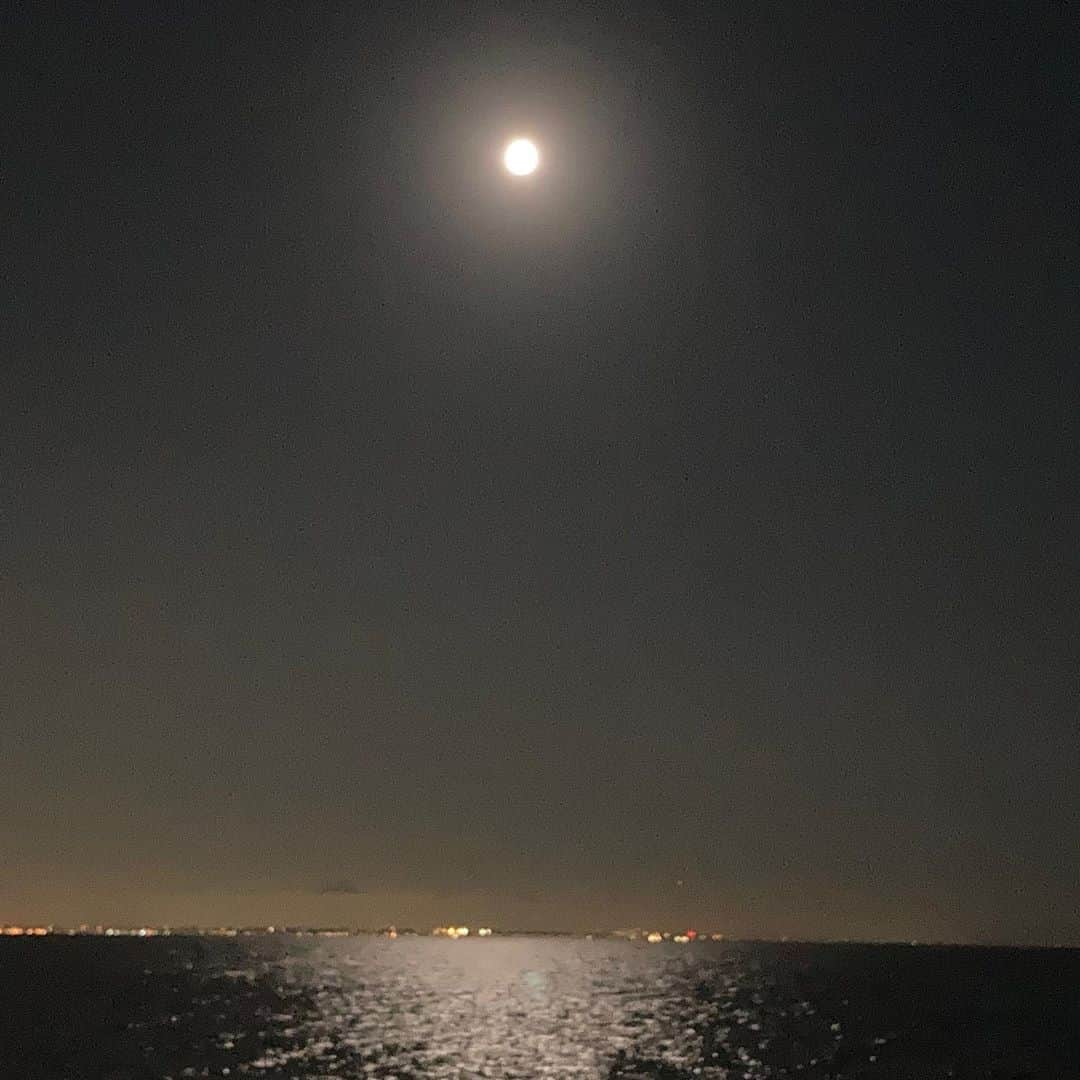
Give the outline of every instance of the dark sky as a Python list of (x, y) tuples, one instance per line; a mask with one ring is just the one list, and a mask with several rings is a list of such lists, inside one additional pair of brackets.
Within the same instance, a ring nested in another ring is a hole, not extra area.
[[(0, 920), (433, 922), (446, 919), (557, 927), (693, 922), (733, 933), (1080, 942), (1080, 491), (1077, 15), (1068, 3), (592, 5), (527, 3), (376, 5), (299, 0), (286, 4), (27, 5), (4, 18), (0, 436)], [(497, 153), (521, 131), (538, 139), (545, 163), (527, 182), (504, 174)]]

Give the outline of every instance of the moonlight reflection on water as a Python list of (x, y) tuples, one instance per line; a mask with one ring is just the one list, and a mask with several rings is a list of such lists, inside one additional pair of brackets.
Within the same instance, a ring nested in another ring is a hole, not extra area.
[(1075, 987), (1080, 981), (1080, 952), (875, 946), (731, 944), (659, 945), (528, 937), (479, 940), (275, 937), (239, 939), (49, 939), (0, 943), (0, 1073), (25, 1079), (78, 1077), (82, 1080), (142, 1080), (202, 1076), (398, 1078), (661, 1078), (671, 1080), (792, 1077), (902, 1078), (919, 1076), (1073, 1077), (1080, 1074), (1080, 1029), (1075, 1023)]

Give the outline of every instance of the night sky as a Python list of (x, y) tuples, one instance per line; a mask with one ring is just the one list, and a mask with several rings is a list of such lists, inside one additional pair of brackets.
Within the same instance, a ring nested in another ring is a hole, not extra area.
[[(1080, 285), (1077, 16), (1069, 4), (360, 4), (298, 0), (291, 4), (27, 4), (6, 16), (2, 36), (0, 438), (0, 920), (418, 924), (463, 920), (522, 927), (702, 926), (733, 934), (1080, 943)], [(523, 181), (500, 168), (501, 147), (524, 132), (540, 144), (543, 168)]]

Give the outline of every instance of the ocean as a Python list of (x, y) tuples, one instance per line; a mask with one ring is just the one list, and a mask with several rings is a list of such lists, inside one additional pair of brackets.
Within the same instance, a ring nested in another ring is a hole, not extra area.
[(484, 939), (275, 937), (60, 938), (0, 939), (0, 1075), (21, 1080), (178, 1080), (185, 1077), (312, 1078), (664, 1078), (948, 1078), (1080, 1078), (1080, 951), (879, 945), (727, 943), (659, 944), (549, 937), (499, 937)]

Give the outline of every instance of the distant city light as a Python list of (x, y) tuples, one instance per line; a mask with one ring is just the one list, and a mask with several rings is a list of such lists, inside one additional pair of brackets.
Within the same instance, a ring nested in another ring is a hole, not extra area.
[(467, 926), (447, 926), (445, 927), (437, 927), (432, 930), (432, 936), (444, 936), (453, 939), (468, 937), (471, 929)]
[[(0, 937), (88, 936), (153, 938), (160, 936), (184, 935), (210, 937), (228, 937), (270, 935), (328, 937), (382, 936), (393, 940), (400, 936), (417, 937), (419, 932), (410, 928), (399, 930), (392, 924), (377, 930), (352, 927), (319, 927), (271, 925), (202, 927), (194, 925), (180, 928), (165, 926), (114, 926), (81, 924), (73, 928), (33, 925), (0, 924)], [(683, 944), (698, 940), (725, 941), (725, 935), (719, 932), (707, 933), (690, 928), (679, 932), (655, 930), (649, 931), (639, 928), (604, 931), (584, 935), (586, 939), (605, 938), (647, 942), (655, 944), (667, 941)], [(429, 936), (456, 939), (473, 937), (485, 939), (496, 935), (495, 929), (489, 926), (446, 925), (432, 928)]]

